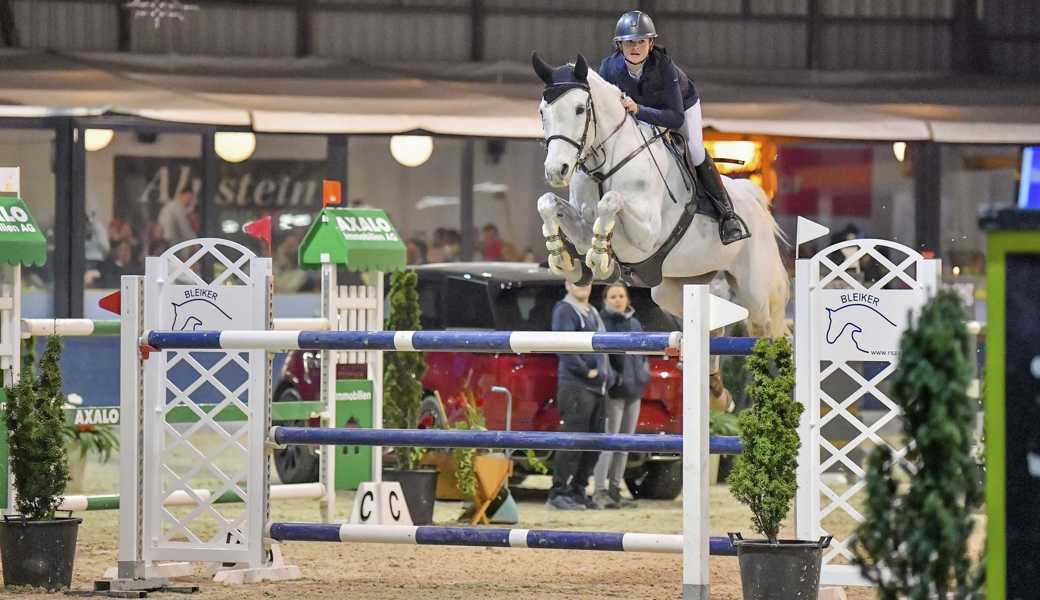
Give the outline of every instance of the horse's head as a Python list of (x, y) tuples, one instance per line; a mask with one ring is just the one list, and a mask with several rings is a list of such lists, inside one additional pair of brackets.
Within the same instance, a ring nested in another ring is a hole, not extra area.
[(546, 181), (556, 188), (567, 186), (587, 147), (591, 145), (595, 127), (588, 77), (588, 65), (586, 59), (579, 54), (574, 64), (553, 67), (546, 63), (537, 53), (532, 53), (532, 63), (535, 71), (546, 85), (539, 108), (541, 117), (546, 148), (546, 157), (544, 165)]

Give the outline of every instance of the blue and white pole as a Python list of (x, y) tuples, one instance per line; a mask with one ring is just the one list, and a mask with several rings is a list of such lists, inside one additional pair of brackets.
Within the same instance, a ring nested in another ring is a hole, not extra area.
[[(267, 536), (278, 541), (340, 542), (456, 546), (633, 552), (675, 554), (683, 554), (682, 535), (666, 534), (602, 532), (493, 528), (351, 524), (295, 523), (270, 523), (267, 529)], [(717, 537), (710, 540), (711, 555), (735, 556), (736, 552), (727, 538)]]
[[(319, 350), (461, 352), (500, 353), (586, 353), (590, 352), (674, 355), (679, 353), (682, 337), (681, 332), (642, 332), (614, 333), (499, 331), (245, 331), (234, 330), (214, 331), (161, 331), (151, 330), (142, 335), (141, 344), (152, 349), (185, 349), (240, 350), (259, 349), (276, 352), (300, 349)], [(743, 337), (717, 337), (710, 340), (712, 354), (742, 355), (750, 354), (757, 338)]]

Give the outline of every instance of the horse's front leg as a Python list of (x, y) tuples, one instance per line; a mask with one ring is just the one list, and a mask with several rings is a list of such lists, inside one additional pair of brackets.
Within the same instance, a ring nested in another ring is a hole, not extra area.
[(548, 252), (548, 265), (551, 271), (573, 283), (582, 280), (588, 280), (589, 274), (577, 255), (575, 244), (587, 245), (588, 241), (582, 238), (583, 229), (587, 229), (587, 225), (583, 227), (580, 214), (571, 204), (553, 193), (546, 193), (541, 196), (537, 203), (538, 212), (543, 220), (542, 230)]
[(585, 262), (597, 278), (604, 279), (611, 275), (612, 259), (610, 248), (610, 239), (616, 225), (618, 214), (621, 210), (623, 197), (619, 192), (611, 190), (604, 194), (596, 206), (596, 217), (592, 230), (593, 235), (591, 246), (586, 254)]

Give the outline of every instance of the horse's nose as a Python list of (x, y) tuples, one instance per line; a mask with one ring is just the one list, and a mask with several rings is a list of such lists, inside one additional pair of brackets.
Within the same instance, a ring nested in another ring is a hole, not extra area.
[(562, 167), (561, 172), (561, 176), (566, 176), (569, 170), (569, 165), (565, 163)]

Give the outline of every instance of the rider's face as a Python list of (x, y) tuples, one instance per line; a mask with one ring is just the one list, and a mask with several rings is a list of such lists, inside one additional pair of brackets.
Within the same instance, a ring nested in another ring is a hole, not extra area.
[(648, 57), (652, 42), (648, 39), (638, 39), (640, 40), (621, 41), (621, 48), (626, 60), (631, 63), (638, 64), (643, 62)]

